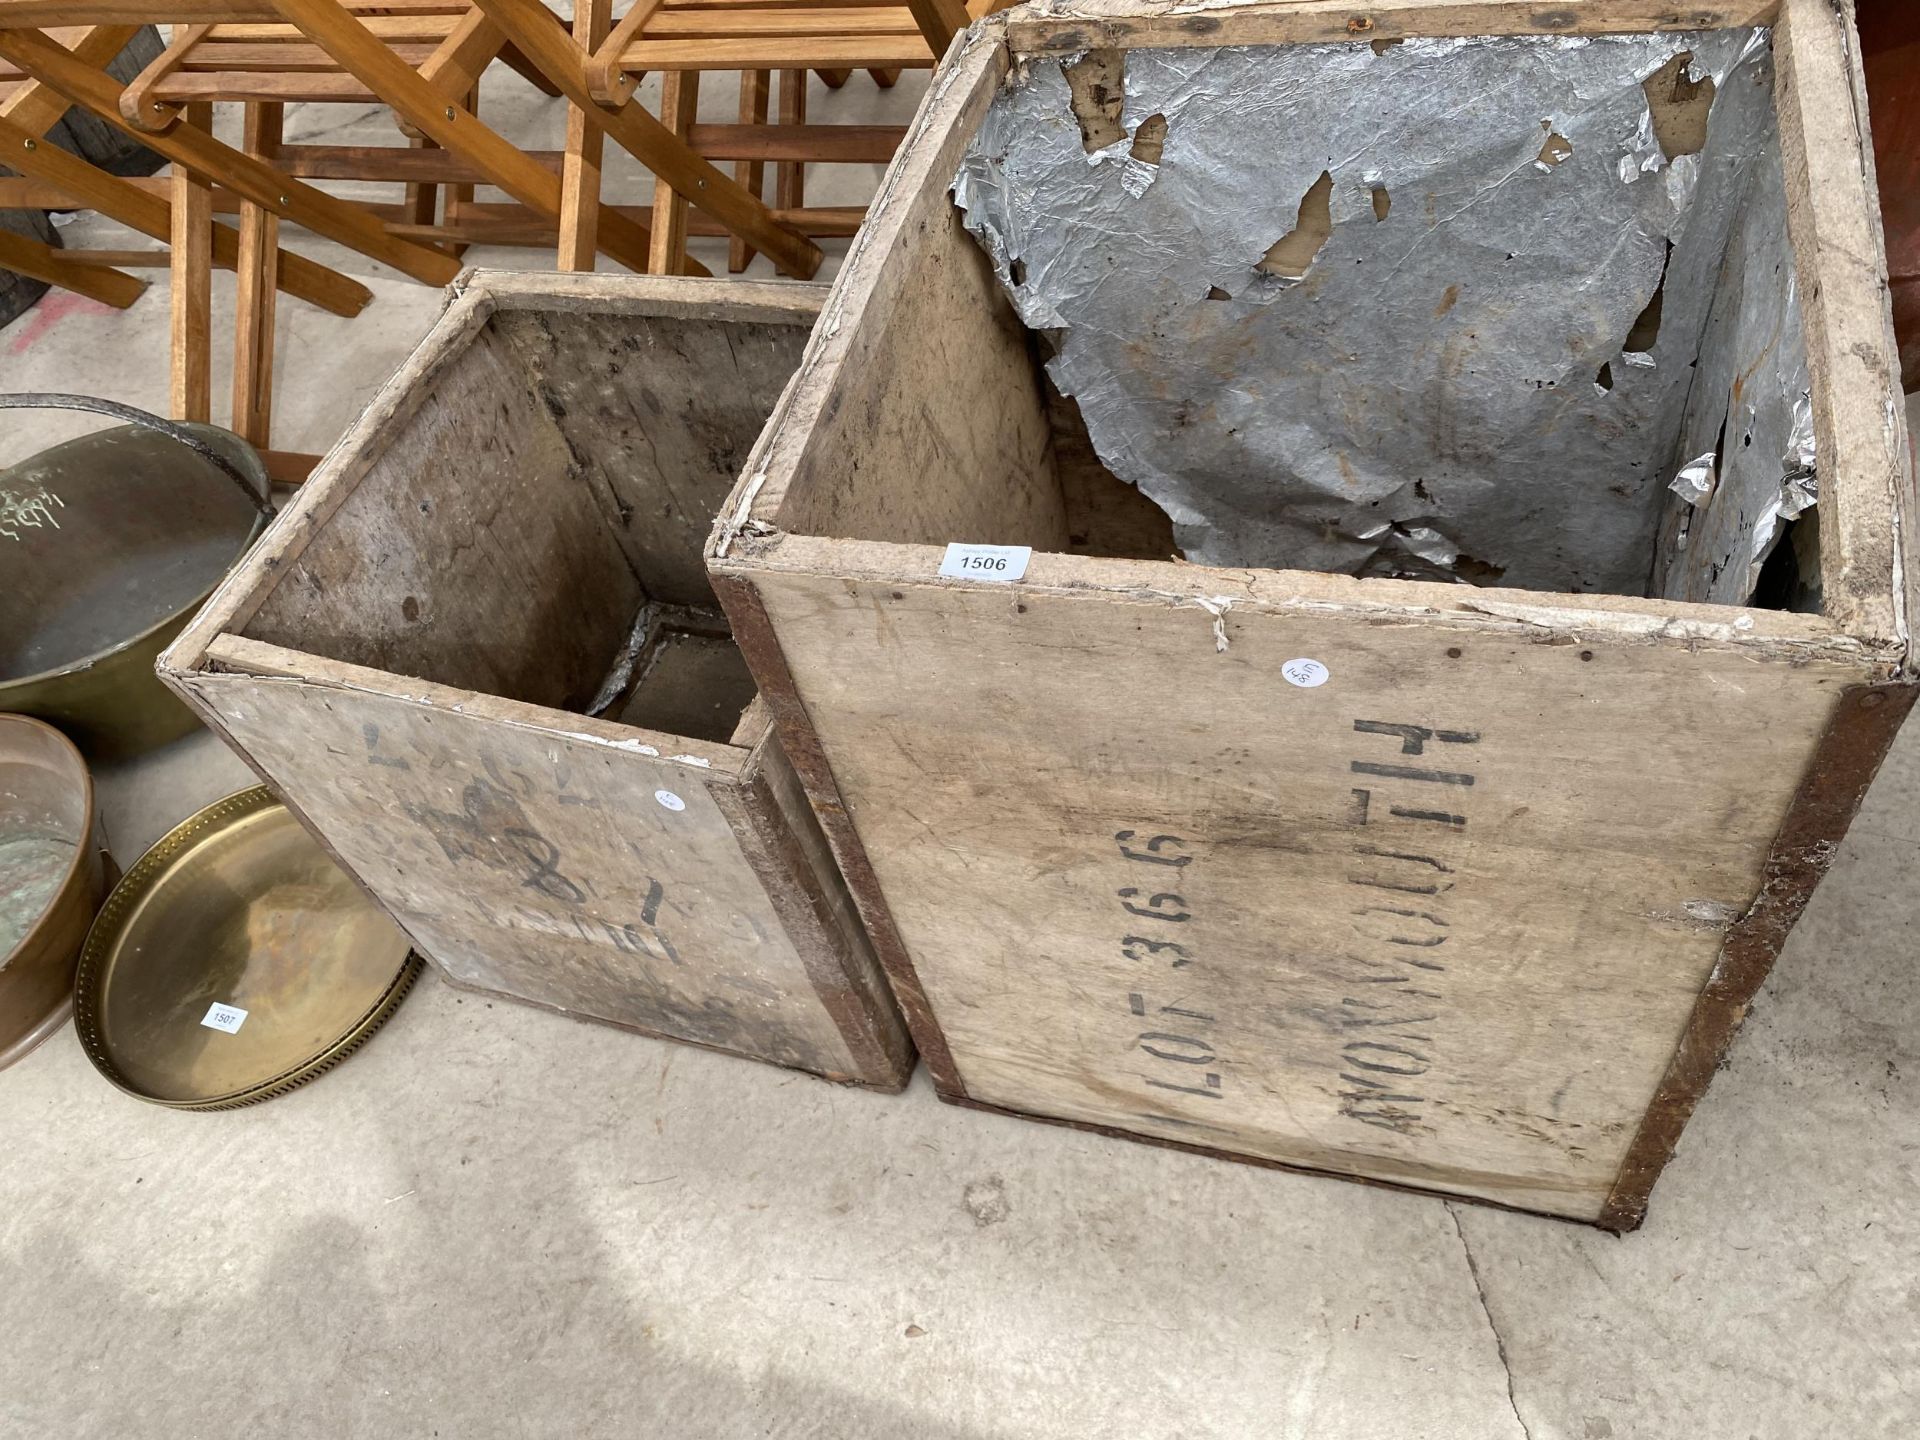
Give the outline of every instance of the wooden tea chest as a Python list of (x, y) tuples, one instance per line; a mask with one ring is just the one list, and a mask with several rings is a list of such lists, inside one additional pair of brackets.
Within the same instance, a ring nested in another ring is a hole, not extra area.
[(1185, 6), (1087, 0), (1027, 7), (981, 24), (946, 59), (709, 550), (717, 592), (847, 876), (942, 1096), (952, 1101), (1253, 1161), (1402, 1185), (1629, 1230), (1912, 701), (1913, 495), (1850, 7), (1814, 0), (1719, 3), (1322, 3)]
[(714, 512), (795, 364), (820, 304), (815, 287), (600, 276), (520, 276), (475, 272), (458, 283), (443, 317), (238, 570), (160, 661), (163, 676), (255, 769), (455, 985), (885, 1090), (904, 1084), (912, 1052), (849, 895), (708, 587), (700, 552)]

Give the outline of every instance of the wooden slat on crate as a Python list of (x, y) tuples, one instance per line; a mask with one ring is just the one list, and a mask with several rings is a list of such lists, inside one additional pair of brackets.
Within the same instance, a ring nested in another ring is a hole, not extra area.
[[(1824, 570), (1847, 578), (1831, 597), (1852, 629), (1879, 636), (1898, 637), (1920, 612), (1920, 540), (1897, 517), (1919, 514), (1893, 330), (1886, 255), (1858, 43), (1851, 20), (1852, 0), (1839, 9), (1824, 0), (1784, 0), (1776, 43), (1781, 141), (1787, 169), (1789, 229), (1800, 270), (1820, 283), (1801, 289), (1814, 391), (1817, 451), (1823, 467), (1831, 463), (1860, 478), (1824, 514), (1820, 537)], [(1890, 533), (1900, 538), (1902, 554), (1898, 578), (1884, 540)]]
[(1067, 56), (1098, 48), (1284, 44), (1350, 41), (1384, 42), (1415, 37), (1521, 34), (1572, 35), (1709, 29), (1771, 24), (1782, 0), (1734, 0), (1680, 7), (1661, 0), (1562, 0), (1548, 5), (1537, 0), (1377, 0), (1359, 5), (1346, 0), (1278, 0), (1269, 4), (1222, 5), (1196, 9), (1177, 3), (1142, 3), (1138, 0), (1083, 0), (1054, 12), (1010, 16), (1007, 39), (1019, 54)]

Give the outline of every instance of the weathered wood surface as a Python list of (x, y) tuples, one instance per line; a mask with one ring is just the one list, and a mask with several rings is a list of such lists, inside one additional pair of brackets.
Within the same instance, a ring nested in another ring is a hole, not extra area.
[[(556, 315), (523, 309), (500, 314), (497, 328), (530, 378), (576, 464), (582, 466), (604, 509), (621, 521), (610, 531), (655, 599), (674, 604), (713, 604), (701, 559), (702, 543), (766, 419), (767, 397), (777, 396), (798, 363), (809, 327), (790, 318), (716, 326), (709, 319), (612, 313)], [(634, 387), (626, 376), (635, 366), (648, 376), (645, 387)]]
[(1016, 53), (1067, 56), (1097, 48), (1280, 44), (1394, 40), (1414, 37), (1505, 34), (1571, 35), (1724, 28), (1773, 23), (1782, 0), (1722, 0), (1718, 3), (1677, 6), (1666, 0), (1461, 0), (1290, 0), (1197, 8), (1177, 0), (1051, 0), (1011, 16), (1007, 35)]
[[(1084, 445), (1049, 405), (1027, 341), (985, 278), (986, 261), (953, 224), (947, 190), (958, 153), (1010, 62), (998, 26), (978, 28), (943, 70), (828, 300), (824, 319), (716, 534), (709, 565), (770, 712), (812, 798), (941, 1092), (949, 1099), (1628, 1228), (1814, 879), (1806, 858), (1836, 843), (1880, 754), (1849, 708), (1861, 685), (1908, 703), (1905, 639), (1834, 616), (1207, 567), (1071, 553), (1104, 489)], [(1024, 579), (994, 586), (938, 580), (942, 542), (1035, 545)], [(1842, 458), (1821, 484), (1870, 499), (1887, 484)], [(1185, 15), (1210, 27), (1202, 43), (1238, 43), (1239, 9)], [(1114, 524), (1108, 542), (1138, 554), (1157, 543), (1151, 530)], [(989, 313), (956, 330), (950, 296), (985, 296)], [(1026, 11), (1005, 23), (1017, 49), (1043, 24)], [(903, 419), (936, 404), (939, 444)], [(1327, 668), (1317, 687), (1288, 680), (1301, 659)]]
[(1827, 610), (1859, 634), (1904, 639), (1920, 597), (1920, 540), (1899, 519), (1920, 513), (1908, 440), (1860, 49), (1852, 18), (1853, 0), (1783, 0), (1776, 38), (1777, 99), (1787, 183), (1789, 232), (1796, 254), (1813, 391), (1817, 457), (1821, 475), (1820, 540)]
[[(749, 487), (764, 473), (771, 488), (753, 491), (760, 507), (786, 529), (904, 540), (935, 530), (956, 535), (992, 528), (1012, 543), (1057, 544), (1067, 522), (1052, 472), (1047, 422), (1024, 332), (966, 237), (946, 193), (967, 138), (984, 113), (1006, 61), (997, 45), (971, 42), (936, 78), (902, 152), (869, 210), (868, 223), (849, 251), (848, 268), (859, 266), (861, 299), (885, 322), (855, 327), (844, 324), (849, 287), (837, 286), (812, 343), (803, 386), (784, 395), (778, 414), (817, 408), (828, 373), (842, 386), (814, 446), (789, 424), (770, 427), (767, 453), (753, 464)], [(885, 455), (882, 467), (817, 469), (813, 456)], [(936, 240), (909, 253), (879, 240), (922, 228)], [(929, 115), (965, 118), (941, 135), (927, 130)], [(952, 476), (977, 477), (978, 484), (944, 484)]]
[(302, 675), (250, 675), (238, 669), (275, 665), (245, 642), (226, 638), (213, 647), (214, 670), (183, 682), (236, 741), (451, 980), (474, 988), (820, 1073), (853, 1076), (856, 1066), (831, 1016), (818, 1001), (799, 953), (713, 795), (736, 787), (749, 757), (674, 737), (578, 721), (578, 736), (551, 727), (568, 721), (471, 693), (416, 684), (413, 698), (394, 695), (392, 678), (284, 653), (275, 668), (298, 669)]
[[(1210, 571), (1170, 595), (1164, 566), (1036, 556), (1026, 584), (994, 589), (933, 583), (939, 550), (789, 540), (760, 558), (754, 580), (968, 1098), (1596, 1219), (1731, 923), (1754, 897), (1773, 835), (1841, 688), (1873, 673), (1866, 661), (1818, 643), (1722, 644), (1537, 627), (1471, 613), (1350, 613), (1300, 595), (1297, 578), (1260, 575), (1251, 589)], [(1333, 677), (1316, 689), (1289, 685), (1281, 670), (1302, 657), (1324, 662)], [(1224, 653), (1202, 599), (1226, 600)]]
[[(585, 715), (646, 605), (673, 605), (693, 574), (728, 454), (744, 453), (791, 368), (819, 298), (803, 288), (728, 281), (712, 284), (585, 276), (470, 279), (433, 332), (162, 662), (163, 674), (284, 798), (322, 842), (456, 983), (609, 1023), (888, 1089), (904, 1083), (912, 1053), (855, 913), (748, 686), (713, 664), (663, 672), (651, 682), (723, 688), (711, 707), (679, 695), (657, 713), (701, 715), (698, 739)], [(652, 437), (651, 468), (621, 458)], [(711, 332), (739, 327), (735, 352)]]
[(404, 675), (430, 676), (460, 688), (514, 694), (536, 705), (579, 706), (591, 699), (644, 593), (588, 486), (569, 482), (570, 453), (509, 343), (491, 325), (480, 331), (383, 444), (366, 482), (355, 487), (329, 519), (325, 536), (290, 561), (245, 631), (251, 638)]

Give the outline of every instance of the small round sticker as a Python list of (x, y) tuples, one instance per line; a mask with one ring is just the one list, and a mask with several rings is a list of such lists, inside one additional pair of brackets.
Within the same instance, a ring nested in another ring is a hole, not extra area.
[(1297, 658), (1287, 662), (1281, 667), (1284, 678), (1292, 685), (1303, 688), (1316, 688), (1326, 683), (1330, 676), (1328, 668), (1320, 661), (1309, 658)]
[(675, 793), (664, 789), (655, 791), (655, 798), (659, 804), (670, 811), (681, 812), (686, 808), (685, 801)]

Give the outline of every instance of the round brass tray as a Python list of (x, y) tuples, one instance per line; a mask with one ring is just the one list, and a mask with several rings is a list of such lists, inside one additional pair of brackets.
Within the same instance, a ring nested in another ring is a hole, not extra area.
[(218, 801), (174, 828), (136, 863), (108, 897), (80, 955), (73, 1020), (89, 1060), (115, 1085), (136, 1097), (173, 1108), (204, 1110), (236, 1108), (281, 1095), (338, 1065), (383, 1024), (411, 988), (422, 966), (404, 934), (359, 889), (263, 786)]

